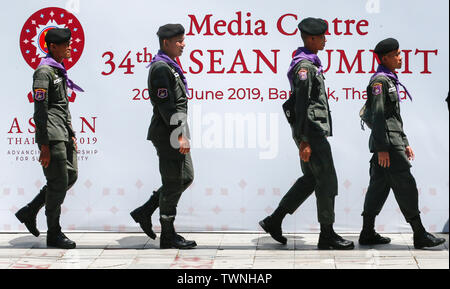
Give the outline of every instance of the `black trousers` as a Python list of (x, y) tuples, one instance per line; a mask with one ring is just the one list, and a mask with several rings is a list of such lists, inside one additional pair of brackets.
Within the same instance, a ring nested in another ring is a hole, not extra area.
[(159, 157), (159, 170), (161, 175), (162, 185), (158, 190), (159, 196), (159, 207), (161, 216), (175, 216), (177, 206), (182, 194), (192, 183), (194, 179), (194, 171), (190, 152), (185, 155), (179, 153), (178, 149), (172, 148), (169, 143), (154, 143)]
[(392, 188), (393, 193), (403, 215), (408, 222), (412, 219), (420, 214), (418, 206), (418, 192), (415, 180), (410, 171), (411, 166), (404, 151), (390, 151), (390, 168), (382, 168), (378, 163), (378, 157), (376, 152), (370, 161), (370, 183), (365, 198), (363, 215), (368, 215), (375, 216), (379, 214)]
[(305, 162), (301, 160), (301, 167), (303, 174), (290, 189), (281, 200), (279, 206), (284, 208), (292, 215), (304, 201), (315, 191), (317, 202), (317, 212), (319, 224), (333, 224), (335, 220), (334, 206), (335, 202), (335, 197), (338, 193), (338, 188), (337, 177), (335, 169), (330, 145), (325, 136), (320, 138), (315, 138), (310, 140), (310, 144), (312, 152), (309, 162)]
[(73, 141), (71, 140), (68, 142), (61, 141), (55, 142), (51, 141), (49, 145), (51, 158), (48, 167), (43, 169), (47, 182), (47, 189), (45, 199), (45, 211), (47, 219), (48, 231), (50, 233), (55, 233), (60, 231), (61, 229), (59, 221), (61, 213), (61, 206), (64, 201), (67, 192), (73, 185), (76, 181), (78, 176), (77, 157), (77, 153)]

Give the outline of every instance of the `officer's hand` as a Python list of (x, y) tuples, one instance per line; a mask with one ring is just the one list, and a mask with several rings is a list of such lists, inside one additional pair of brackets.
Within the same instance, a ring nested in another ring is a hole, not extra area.
[(190, 151), (190, 144), (188, 139), (182, 136), (180, 136), (178, 140), (180, 145), (180, 150), (179, 148), (180, 153), (184, 154), (188, 154)]
[(73, 143), (75, 147), (75, 150), (78, 151), (77, 144), (77, 139), (74, 137), (72, 137)]
[(405, 152), (408, 158), (408, 160), (413, 160), (415, 159), (415, 155), (411, 147), (409, 146), (407, 146), (405, 150)]
[(390, 161), (389, 152), (378, 152), (378, 163), (380, 166), (385, 168), (390, 167)]
[(40, 154), (39, 161), (44, 168), (46, 168), (49, 166), (50, 160), (50, 154), (49, 145), (42, 145)]
[(309, 143), (302, 141), (300, 144), (300, 148), (299, 152), (301, 160), (302, 160), (305, 162), (309, 162), (309, 161), (312, 151), (310, 146)]

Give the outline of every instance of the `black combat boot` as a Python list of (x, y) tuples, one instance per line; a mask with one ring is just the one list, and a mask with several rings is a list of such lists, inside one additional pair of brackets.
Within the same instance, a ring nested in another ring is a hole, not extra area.
[(139, 224), (142, 229), (151, 239), (155, 239), (156, 235), (152, 229), (152, 224), (151, 217), (154, 211), (158, 208), (159, 204), (159, 191), (154, 191), (152, 195), (148, 201), (143, 205), (139, 207), (130, 213), (135, 222)]
[(389, 244), (391, 241), (391, 239), (387, 237), (384, 237), (379, 234), (374, 230), (369, 232), (365, 231), (361, 231), (359, 238), (359, 244), (362, 245), (374, 245)]
[(318, 247), (319, 249), (324, 250), (350, 250), (354, 248), (354, 243), (351, 241), (343, 239), (343, 238), (336, 233), (334, 232), (332, 223), (328, 225), (322, 224), (321, 225), (321, 230), (319, 238)]
[(191, 249), (197, 246), (196, 241), (186, 240), (180, 235), (175, 232), (174, 223), (175, 217), (161, 217), (160, 220), (161, 225), (160, 248), (163, 249), (175, 248), (178, 249)]
[(40, 235), (39, 231), (36, 224), (36, 218), (39, 211), (45, 204), (45, 197), (47, 189), (47, 186), (44, 186), (40, 191), (38, 195), (28, 204), (22, 208), (18, 211), (17, 211), (15, 215), (20, 222), (24, 224), (30, 233), (37, 237)]
[(75, 249), (76, 247), (76, 243), (69, 239), (60, 231), (58, 232), (47, 232), (47, 246), (50, 247), (54, 247), (64, 249)]
[(380, 235), (376, 232), (374, 228), (375, 224), (375, 216), (363, 215), (363, 228), (360, 234), (359, 239), (359, 244), (362, 245), (370, 245), (389, 244), (391, 241), (391, 239)]
[(287, 243), (287, 238), (282, 235), (282, 230), (281, 225), (282, 221), (279, 219), (272, 216), (268, 216), (263, 220), (259, 222), (259, 225), (263, 228), (265, 232), (270, 234), (272, 238), (284, 245)]
[(76, 243), (69, 239), (61, 232), (60, 219), (60, 215), (56, 215), (50, 214), (46, 210), (48, 228), (47, 235), (47, 247), (54, 247), (64, 249), (72, 249), (76, 248)]
[(427, 232), (426, 231), (421, 222), (421, 220), (420, 215), (410, 220), (410, 224), (412, 228), (414, 233), (413, 237), (414, 247), (417, 249), (422, 249), (428, 247), (435, 247), (445, 243), (446, 240), (443, 238), (438, 238)]

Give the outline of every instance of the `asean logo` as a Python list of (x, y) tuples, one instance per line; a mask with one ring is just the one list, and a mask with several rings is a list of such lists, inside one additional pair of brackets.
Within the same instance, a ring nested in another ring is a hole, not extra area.
[[(45, 36), (48, 31), (55, 28), (69, 28), (71, 31), (71, 45), (72, 49), (71, 54), (71, 58), (64, 60), (64, 65), (67, 70), (74, 66), (81, 57), (84, 47), (85, 38), (83, 29), (77, 18), (71, 13), (64, 9), (56, 7), (48, 7), (40, 10), (31, 15), (24, 24), (20, 36), (20, 47), (22, 55), (29, 66), (33, 69), (37, 68), (42, 58), (46, 56), (49, 51), (45, 42)], [(69, 101), (72, 102), (75, 100), (75, 92), (69, 91)], [(28, 95), (29, 102), (33, 102), (33, 97), (31, 91)]]

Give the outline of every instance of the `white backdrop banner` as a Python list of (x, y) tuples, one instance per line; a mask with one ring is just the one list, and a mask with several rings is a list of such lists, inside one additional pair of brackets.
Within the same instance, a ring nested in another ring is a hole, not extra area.
[[(405, 129), (416, 155), (412, 170), (420, 192), (420, 208), (427, 230), (441, 232), (449, 217), (449, 127), (447, 106), (444, 100), (448, 94), (449, 62), (449, 2), (445, 0), (418, 1), (358, 0), (281, 0), (277, 1), (241, 0), (155, 1), (151, 0), (110, 1), (94, 0), (48, 1), (21, 0), (5, 3), (0, 13), (2, 32), (1, 58), (0, 153), (0, 231), (22, 231), (26, 229), (14, 217), (15, 212), (33, 198), (46, 181), (38, 161), (39, 152), (34, 141), (33, 103), (30, 97), (33, 71), (46, 51), (44, 35), (50, 27), (69, 27), (73, 34), (73, 56), (66, 62), (70, 77), (87, 92), (70, 95), (70, 107), (79, 145), (79, 179), (68, 193), (63, 206), (61, 221), (64, 230), (137, 231), (137, 227), (128, 212), (144, 203), (161, 184), (156, 151), (146, 136), (152, 113), (147, 87), (148, 64), (159, 47), (156, 32), (159, 26), (168, 23), (182, 23), (186, 30), (186, 48), (180, 60), (191, 90), (189, 110), (195, 178), (193, 185), (183, 194), (178, 209), (177, 228), (184, 231), (259, 231), (258, 221), (273, 211), (284, 194), (302, 173), (297, 149), (281, 107), (290, 92), (286, 74), (293, 53), (302, 43), (296, 25), (308, 16), (324, 18), (329, 24), (326, 49), (318, 54), (326, 70), (326, 82), (333, 119), (334, 135), (330, 140), (339, 182), (339, 194), (336, 199), (336, 230), (357, 233), (362, 225), (361, 213), (369, 179), (368, 130), (361, 131), (358, 113), (366, 98), (366, 87), (370, 77), (377, 67), (372, 51), (378, 41), (388, 37), (395, 37), (400, 41), (404, 65), (398, 75), (413, 96), (414, 101), (405, 100), (401, 103)], [(293, 215), (286, 218), (283, 229), (288, 232), (318, 232), (315, 196), (311, 196)], [(377, 221), (378, 231), (393, 232), (409, 230), (392, 193)], [(47, 228), (43, 209), (37, 217), (40, 230)], [(152, 221), (158, 226), (158, 210)]]

